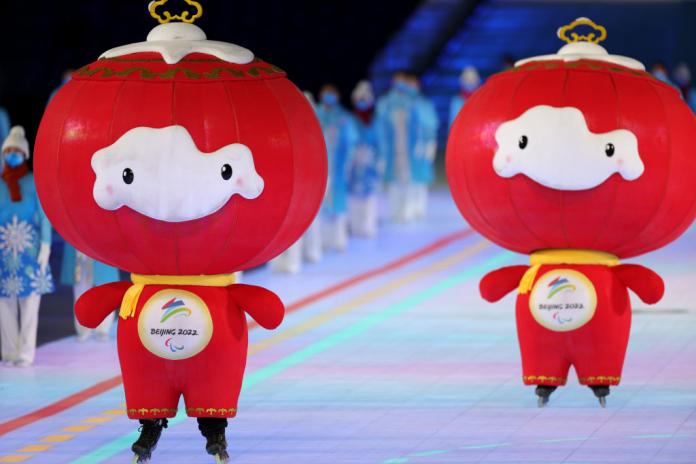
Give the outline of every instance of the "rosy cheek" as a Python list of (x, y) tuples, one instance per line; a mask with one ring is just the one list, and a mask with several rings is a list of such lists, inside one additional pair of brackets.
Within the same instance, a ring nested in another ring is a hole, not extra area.
[(623, 166), (624, 164), (624, 160), (620, 158), (617, 160), (617, 164), (620, 166)]
[(242, 178), (238, 178), (236, 181), (235, 185), (238, 187), (243, 187), (244, 185), (244, 180)]
[(106, 191), (109, 195), (113, 195), (114, 194), (114, 190), (112, 186), (110, 184), (106, 186)]
[(512, 157), (510, 155), (506, 155), (505, 157), (505, 161), (508, 165), (509, 164), (512, 162)]

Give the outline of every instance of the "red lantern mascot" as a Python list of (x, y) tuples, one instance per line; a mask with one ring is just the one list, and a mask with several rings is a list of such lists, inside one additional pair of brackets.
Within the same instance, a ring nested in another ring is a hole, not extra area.
[[(181, 22), (158, 25), (145, 42), (117, 48), (77, 71), (51, 102), (40, 125), (36, 153), (37, 188), (50, 221), (71, 244), (91, 257), (132, 272), (132, 282), (119, 282), (95, 288), (79, 299), (75, 310), (81, 324), (95, 328), (111, 310), (120, 307), (118, 346), (129, 418), (142, 420), (141, 437), (133, 446), (137, 462), (147, 462), (167, 421), (176, 414), (180, 394), (185, 398), (186, 414), (199, 419), (199, 427), (207, 440), (207, 451), (219, 461), (227, 460), (224, 431), (228, 418), (235, 416), (247, 356), (247, 313), (264, 328), (273, 329), (283, 321), (284, 305), (275, 294), (261, 287), (234, 284), (233, 272), (266, 263), (297, 240), (315, 217), (326, 189), (327, 161), (321, 130), (309, 102), (280, 69), (254, 58), (251, 52), (235, 45), (207, 40), (202, 30), (193, 24)], [(163, 4), (151, 2), (151, 12)]]
[[(696, 120), (675, 89), (650, 76), (634, 59), (611, 55), (598, 44), (607, 32), (584, 17), (559, 30), (560, 38), (573, 37), (557, 54), (523, 60), (510, 70), (493, 76), (466, 104), (452, 128), (447, 155), (447, 174), (452, 193), (463, 215), (475, 229), (502, 247), (530, 255), (531, 266), (512, 266), (489, 273), (480, 283), (481, 296), (493, 303), (518, 288), (516, 315), (525, 385), (535, 385), (540, 407), (546, 404), (551, 393), (566, 382), (571, 364), (575, 369), (581, 384), (591, 387), (603, 407), (610, 387), (620, 382), (631, 322), (631, 309), (627, 288), (636, 293), (645, 303), (654, 304), (662, 298), (664, 287), (659, 275), (640, 265), (621, 264), (619, 259), (636, 256), (661, 247), (676, 239), (693, 221), (696, 213)], [(592, 28), (592, 32), (581, 36), (575, 27)]]

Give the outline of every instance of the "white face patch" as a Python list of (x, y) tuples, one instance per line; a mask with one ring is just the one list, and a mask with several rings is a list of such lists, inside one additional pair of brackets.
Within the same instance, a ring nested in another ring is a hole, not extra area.
[(247, 199), (257, 198), (263, 190), (264, 182), (255, 169), (252, 153), (246, 145), (235, 143), (224, 147), (212, 153), (204, 153), (199, 151), (188, 131), (183, 126), (170, 126), (159, 129), (144, 127), (133, 128), (124, 134), (113, 144), (94, 153), (91, 162), (96, 178), (93, 190), (94, 201), (103, 209), (114, 210), (126, 206), (150, 218), (170, 222), (181, 222), (202, 218), (220, 210), (235, 193)]
[(622, 129), (600, 134), (591, 133), (581, 111), (573, 107), (558, 108), (541, 105), (529, 109), (518, 118), (501, 124), (497, 130), (495, 136), (498, 148), (493, 159), (494, 170), (499, 176), (507, 178), (522, 174), (547, 187), (560, 190), (584, 190), (593, 188), (601, 184), (613, 174), (618, 173), (627, 181), (635, 180), (644, 173), (644, 165), (639, 154), (637, 138), (631, 131)]

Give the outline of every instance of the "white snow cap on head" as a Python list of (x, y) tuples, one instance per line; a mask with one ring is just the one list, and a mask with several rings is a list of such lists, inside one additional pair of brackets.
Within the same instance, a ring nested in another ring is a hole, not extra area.
[(30, 154), (28, 141), (26, 138), (24, 127), (20, 126), (14, 126), (10, 131), (8, 137), (4, 141), (2, 145), (2, 151), (4, 152), (6, 148), (13, 148), (17, 149), (23, 153), (25, 159), (28, 159)]
[(592, 133), (588, 127), (584, 115), (579, 109), (572, 107), (558, 108), (540, 104), (529, 109), (517, 118), (501, 124), (494, 135), (498, 146), (493, 159), (493, 168), (500, 177), (509, 178), (521, 173), (542, 185), (559, 190), (583, 190), (596, 188), (616, 172), (627, 181), (632, 181), (640, 177), (645, 169), (638, 150), (638, 140), (634, 133), (624, 128), (604, 133)]
[(375, 99), (373, 90), (372, 86), (370, 82), (366, 80), (360, 80), (357, 84), (351, 95), (352, 99), (354, 103), (360, 100), (369, 101), (367, 102), (373, 103)]
[(257, 198), (263, 192), (264, 182), (255, 169), (252, 152), (246, 145), (238, 143), (227, 145), (212, 153), (204, 153), (198, 149), (186, 128), (176, 125), (162, 128), (136, 127), (125, 133), (111, 145), (95, 152), (91, 161), (96, 178), (92, 193), (95, 201), (102, 209), (113, 210), (126, 206), (150, 218), (170, 222), (181, 222), (203, 218), (220, 210), (234, 194), (250, 200)]
[(240, 64), (247, 64), (253, 61), (255, 55), (249, 50), (237, 45), (224, 42), (207, 40), (204, 31), (196, 25), (182, 22), (172, 22), (156, 26), (149, 34), (145, 42), (130, 44), (114, 48), (103, 53), (100, 58), (112, 58), (134, 53), (151, 52), (158, 52), (167, 64), (175, 64), (191, 53), (201, 53), (211, 55), (229, 63)]
[(515, 68), (530, 62), (537, 61), (558, 61), (571, 62), (581, 60), (593, 60), (616, 64), (633, 69), (644, 71), (646, 67), (640, 62), (632, 58), (619, 55), (610, 54), (606, 49), (597, 43), (606, 37), (606, 29), (593, 23), (590, 19), (583, 17), (578, 18), (570, 25), (559, 28), (557, 34), (559, 38), (568, 41), (564, 38), (565, 30), (569, 27), (576, 23), (583, 24), (591, 24), (591, 27), (595, 29), (595, 34), (599, 33), (600, 28), (603, 32), (602, 38), (594, 41), (581, 40), (577, 39), (565, 45), (555, 54), (537, 56), (521, 60), (515, 63)]

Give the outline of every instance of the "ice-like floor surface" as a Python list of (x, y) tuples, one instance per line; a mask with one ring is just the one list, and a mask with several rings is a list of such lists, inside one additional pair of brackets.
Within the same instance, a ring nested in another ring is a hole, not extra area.
[[(238, 415), (227, 430), (233, 462), (254, 464), (425, 463), (696, 463), (696, 227), (668, 248), (633, 261), (652, 267), (666, 278), (668, 295), (661, 303), (650, 308), (637, 301), (623, 384), (612, 391), (607, 409), (601, 409), (590, 391), (573, 383), (555, 393), (548, 408), (538, 410), (532, 389), (522, 386), (513, 312), (514, 295), (495, 305), (486, 304), (478, 297), (477, 281), (489, 268), (525, 260), (483, 241), (477, 234), (457, 233), (467, 228), (445, 191), (434, 196), (429, 220), (409, 225), (386, 225), (376, 240), (353, 240), (347, 253), (327, 255), (321, 263), (307, 266), (299, 276), (274, 275), (265, 270), (247, 273), (245, 281), (267, 286), (281, 295), (287, 303), (300, 302), (275, 333), (254, 328), (250, 335), (250, 358)], [(103, 386), (72, 396), (119, 374), (114, 343), (78, 342), (66, 339), (39, 348), (36, 366), (28, 369), (0, 368), (0, 431), (12, 430), (0, 436), (0, 462), (61, 463), (130, 463), (129, 447), (137, 425), (124, 416), (122, 387)], [(152, 463), (210, 463), (193, 419), (176, 420), (164, 434)], [(302, 300), (355, 276), (362, 278), (311, 301)]]

